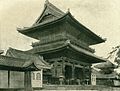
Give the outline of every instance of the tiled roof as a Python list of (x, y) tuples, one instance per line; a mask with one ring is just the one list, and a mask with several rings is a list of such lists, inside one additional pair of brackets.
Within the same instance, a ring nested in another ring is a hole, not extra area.
[[(40, 16), (33, 25), (33, 26), (25, 28), (17, 28), (17, 31), (30, 37), (37, 39), (40, 39), (31, 33), (42, 30), (44, 30), (44, 28), (48, 27), (49, 25), (53, 26), (51, 25), (55, 26), (54, 25), (59, 23), (63, 21), (63, 22), (67, 22), (66, 21), (72, 24), (73, 24), (78, 27), (80, 31), (83, 30), (85, 31), (81, 31), (87, 34), (92, 38), (96, 40), (96, 42), (92, 43), (91, 44), (91, 45), (104, 42), (107, 40), (105, 39), (103, 39), (99, 36), (94, 33), (78, 21), (73, 17), (69, 11), (66, 13), (64, 13), (59, 9), (55, 6), (49, 2), (48, 1), (45, 5), (45, 7), (41, 15)], [(41, 29), (42, 27), (43, 29)]]
[(0, 55), (0, 70), (7, 70), (18, 71), (33, 70), (39, 70), (43, 68), (50, 69), (50, 66), (45, 67), (47, 66), (44, 65), (41, 65), (41, 63), (37, 61), (28, 60), (17, 58), (11, 57)]
[[(46, 1), (44, 7), (44, 9), (41, 15), (40, 14), (40, 18), (39, 16), (34, 25), (45, 22), (45, 23), (56, 20), (57, 19), (63, 16), (65, 13), (63, 12), (51, 3), (48, 1)], [(50, 18), (47, 18), (48, 17)], [(46, 18), (48, 19), (45, 19)]]
[(113, 68), (113, 69), (117, 67), (117, 66), (110, 62), (111, 61), (105, 61), (107, 62), (100, 63), (94, 66), (95, 68), (102, 69)]
[(25, 60), (17, 58), (10, 57), (6, 56), (0, 55), (0, 65), (14, 67), (21, 67), (21, 68), (25, 66), (23, 66), (24, 64), (27, 60)]
[(69, 48), (75, 50), (75, 51), (87, 56), (93, 60), (88, 61), (91, 63), (91, 62), (94, 63), (101, 62), (105, 62), (106, 60), (106, 59), (99, 57), (92, 53), (74, 44), (73, 44), (68, 40), (64, 41), (61, 41), (57, 43), (51, 43), (44, 46), (43, 44), (43, 46), (39, 46), (32, 49), (26, 52), (34, 53), (38, 53), (39, 52), (41, 54), (50, 53), (55, 52), (61, 50), (68, 49)]
[[(116, 72), (111, 72), (113, 73), (107, 74), (101, 73), (101, 72), (94, 69), (92, 69), (92, 73), (96, 74), (96, 78), (107, 79), (113, 78), (117, 78), (118, 76)], [(120, 79), (120, 78), (119, 77), (119, 79)]]
[(46, 62), (44, 60), (40, 55), (28, 53), (28, 52), (18, 50), (11, 48), (10, 47), (7, 51), (6, 56), (15, 58), (25, 60), (27, 61), (25, 62), (24, 66), (27, 65), (27, 66), (33, 63), (37, 66), (39, 66), (40, 69), (40, 67), (43, 68), (50, 68), (50, 65)]

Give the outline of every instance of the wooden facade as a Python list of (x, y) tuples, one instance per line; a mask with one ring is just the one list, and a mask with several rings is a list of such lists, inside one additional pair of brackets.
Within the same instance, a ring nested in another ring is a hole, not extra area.
[(33, 49), (26, 51), (30, 53), (42, 55), (45, 60), (50, 64), (52, 65), (52, 68), (53, 69), (44, 71), (44, 79), (47, 79), (44, 81), (48, 84), (90, 84), (91, 69), (91, 65), (94, 63), (102, 62), (105, 60), (95, 55), (94, 54), (95, 50), (89, 47), (90, 45), (94, 45), (100, 43), (105, 42), (105, 40), (95, 34), (83, 25), (76, 20), (71, 14), (69, 11), (66, 13), (65, 13), (60, 10), (55, 6), (48, 1), (46, 1), (44, 9), (41, 15), (36, 21), (33, 25), (32, 27), (20, 29), (19, 27), (18, 30), (18, 31), (23, 34), (30, 37), (40, 40), (40, 42), (34, 43), (32, 45)]

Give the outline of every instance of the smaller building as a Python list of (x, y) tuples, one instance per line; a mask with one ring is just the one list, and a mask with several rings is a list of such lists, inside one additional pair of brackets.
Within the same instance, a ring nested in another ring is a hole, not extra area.
[(118, 66), (107, 60), (106, 61), (106, 62), (99, 63), (93, 67), (96, 67), (94, 68), (100, 69), (100, 71), (104, 74), (111, 74), (114, 70), (114, 69), (118, 67)]
[[(104, 70), (100, 71), (102, 70), (98, 71), (93, 68), (92, 71), (93, 74), (96, 75), (96, 85), (100, 85), (113, 86), (120, 86), (120, 78), (118, 74), (114, 71), (108, 68)], [(108, 70), (107, 71), (107, 69), (108, 69)]]
[[(4, 55), (0, 55), (0, 88), (24, 88), (25, 84), (33, 83), (32, 86), (34, 86), (35, 80), (41, 80), (42, 75), (36, 71), (40, 71), (39, 72), (43, 69), (50, 69), (51, 67), (48, 63), (44, 61), (42, 57), (40, 55), (32, 54), (22, 51), (10, 48), (9, 48), (5, 56)], [(27, 77), (26, 76), (27, 73), (25, 72), (30, 72), (31, 75), (27, 75)], [(30, 78), (31, 80), (29, 80), (25, 81), (25, 78)], [(32, 80), (33, 82), (29, 82)], [(37, 72), (34, 72), (35, 71)], [(32, 76), (32, 79), (31, 78)]]

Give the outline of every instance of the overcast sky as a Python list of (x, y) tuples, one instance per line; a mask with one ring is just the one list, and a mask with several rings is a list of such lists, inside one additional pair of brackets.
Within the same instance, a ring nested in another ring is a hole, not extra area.
[[(120, 0), (48, 0), (60, 9), (65, 12), (67, 12), (67, 9), (70, 8), (70, 11), (75, 18), (81, 23), (87, 27), (92, 31), (98, 35), (99, 35), (104, 38), (107, 38), (107, 42), (103, 43), (92, 47), (96, 49), (96, 54), (103, 57), (106, 57), (108, 52), (110, 52), (112, 47), (114, 47), (118, 45), (120, 45)], [(32, 25), (39, 16), (41, 13), (44, 7), (44, 4), (45, 0), (0, 0), (0, 44), (1, 49), (8, 49), (8, 47), (11, 47), (23, 50), (27, 50), (31, 48), (31, 42), (34, 42), (35, 40), (25, 36), (17, 32), (16, 29), (18, 27), (22, 28), (23, 27), (28, 27)]]

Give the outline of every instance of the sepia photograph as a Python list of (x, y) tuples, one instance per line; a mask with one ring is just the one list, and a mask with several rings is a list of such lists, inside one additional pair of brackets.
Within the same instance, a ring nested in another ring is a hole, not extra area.
[(119, 65), (120, 61), (120, 2), (119, 0), (0, 0), (0, 91), (120, 91), (120, 69)]

